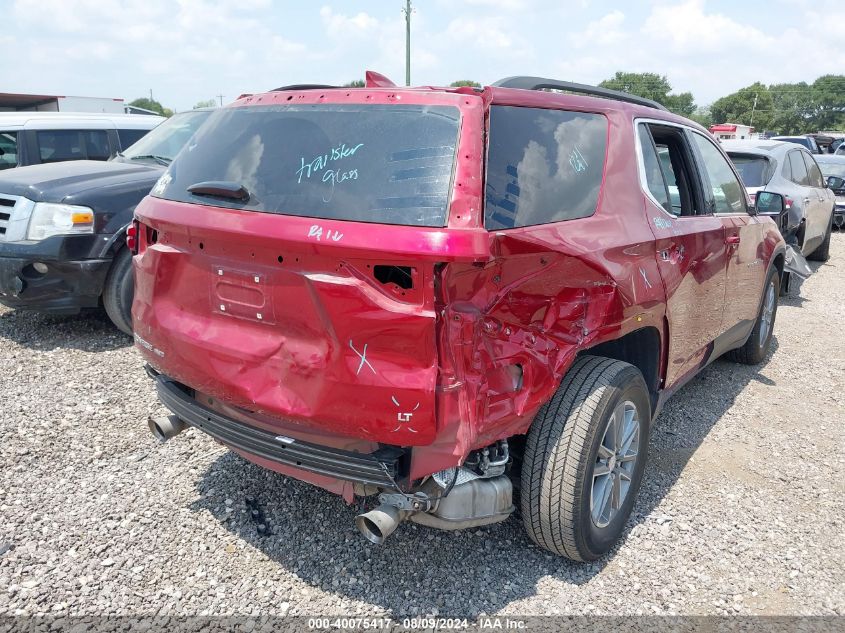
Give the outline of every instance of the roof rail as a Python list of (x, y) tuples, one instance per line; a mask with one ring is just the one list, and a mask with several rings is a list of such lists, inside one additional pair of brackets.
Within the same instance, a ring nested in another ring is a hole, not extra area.
[(655, 101), (623, 92), (589, 85), (531, 76), (512, 76), (497, 81), (491, 86), (498, 87), (532, 90), (554, 89), (632, 103), (666, 111), (667, 108)]
[(296, 90), (312, 90), (329, 89), (336, 88), (339, 86), (316, 84), (296, 84), (279, 87), (272, 90), (273, 92), (277, 91)]

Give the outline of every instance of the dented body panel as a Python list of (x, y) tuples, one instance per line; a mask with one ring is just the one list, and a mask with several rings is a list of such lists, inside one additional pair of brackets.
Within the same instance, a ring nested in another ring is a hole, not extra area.
[[(526, 432), (539, 408), (551, 398), (577, 354), (641, 330), (652, 330), (659, 346), (654, 406), (720, 353), (718, 340), (725, 334), (726, 291), (731, 276), (746, 273), (751, 302), (757, 302), (762, 281), (781, 245), (773, 222), (758, 217), (739, 222), (711, 217), (669, 219), (639, 188), (633, 128), (635, 117), (655, 113), (643, 107), (587, 97), (494, 88), (446, 90), (381, 89), (281, 92), (243, 98), (236, 106), (275, 103), (419, 103), (457, 106), (461, 116), (446, 227), (415, 227), (295, 217), (146, 198), (135, 211), (140, 225), (140, 251), (134, 260), (136, 283), (133, 318), (139, 351), (156, 370), (195, 391), (197, 400), (242, 422), (295, 439), (367, 454), (384, 445), (409, 449), (408, 483), (461, 463), (471, 451)], [(483, 184), (487, 113), (494, 104), (543, 107), (602, 114), (607, 120), (608, 144), (596, 213), (576, 220), (490, 232), (484, 229)], [(244, 452), (254, 462), (306, 480), (352, 499), (352, 483), (294, 469)], [(724, 237), (747, 226), (768, 236), (754, 252), (729, 252)], [(758, 308), (749, 304), (730, 307), (743, 319)], [(666, 120), (686, 121), (665, 113)]]

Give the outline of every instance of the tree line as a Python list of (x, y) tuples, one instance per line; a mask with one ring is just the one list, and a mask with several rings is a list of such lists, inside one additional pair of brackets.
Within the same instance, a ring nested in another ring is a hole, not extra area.
[[(599, 83), (600, 87), (622, 91), (656, 101), (671, 111), (694, 120), (707, 127), (715, 123), (735, 123), (754, 126), (759, 131), (771, 131), (780, 134), (797, 134), (827, 130), (845, 130), (845, 75), (824, 75), (812, 82), (784, 83), (767, 85), (757, 82), (718, 99), (711, 104), (703, 106), (697, 105), (691, 92), (673, 93), (671, 85), (666, 76), (655, 73), (635, 73), (618, 71), (614, 76)], [(131, 104), (170, 116), (173, 111), (150, 98), (135, 99)], [(451, 87), (463, 86), (480, 87), (478, 82), (466, 79), (452, 82)], [(364, 87), (364, 81), (359, 79), (344, 84), (349, 87)], [(200, 101), (195, 107), (207, 107), (215, 105), (214, 100)]]

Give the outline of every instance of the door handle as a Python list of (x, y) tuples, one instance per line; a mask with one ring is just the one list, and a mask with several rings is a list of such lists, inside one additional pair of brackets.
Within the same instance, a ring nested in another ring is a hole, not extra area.
[(728, 236), (725, 241), (726, 244), (731, 245), (737, 245), (741, 242), (741, 237), (738, 235), (731, 235), (733, 236)]

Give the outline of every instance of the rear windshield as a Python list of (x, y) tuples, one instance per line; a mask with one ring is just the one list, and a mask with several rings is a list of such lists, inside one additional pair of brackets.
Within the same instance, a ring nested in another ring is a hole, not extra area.
[(521, 107), (495, 106), (491, 109), (486, 182), (485, 225), (490, 231), (563, 221), (592, 215), (595, 211), (603, 178), (607, 136), (607, 121), (603, 115), (589, 113)]
[[(459, 110), (452, 106), (400, 105), (309, 105), (226, 108), (215, 112), (170, 168), (168, 173), (154, 190), (153, 194), (169, 200), (288, 215), (392, 224), (439, 227), (446, 224), (450, 188), (459, 126)], [(247, 201), (190, 194), (187, 189), (196, 183), (221, 180), (243, 186), (249, 194)]]
[(761, 187), (766, 185), (770, 179), (774, 171), (769, 160), (765, 157), (759, 156), (744, 155), (728, 153), (746, 187)]

